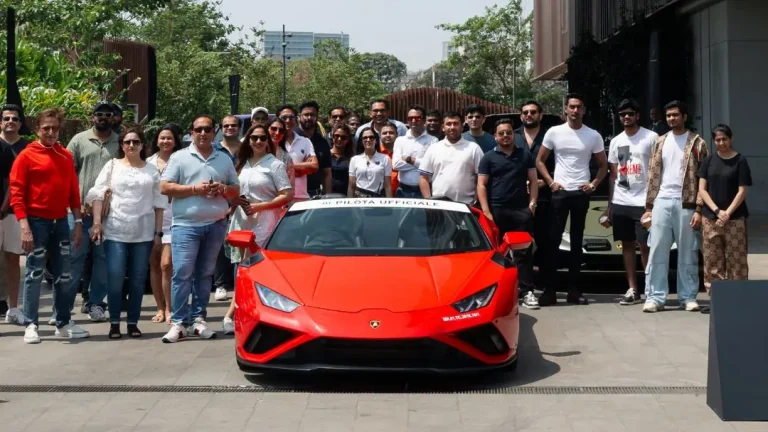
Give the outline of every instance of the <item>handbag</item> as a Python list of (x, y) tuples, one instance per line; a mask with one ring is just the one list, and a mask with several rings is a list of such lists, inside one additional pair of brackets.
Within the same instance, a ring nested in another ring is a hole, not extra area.
[(101, 215), (102, 223), (108, 216), (110, 211), (112, 194), (111, 183), (112, 185), (112, 175), (114, 167), (114, 163), (115, 159), (112, 159), (108, 176), (108, 187), (105, 192), (102, 206)]

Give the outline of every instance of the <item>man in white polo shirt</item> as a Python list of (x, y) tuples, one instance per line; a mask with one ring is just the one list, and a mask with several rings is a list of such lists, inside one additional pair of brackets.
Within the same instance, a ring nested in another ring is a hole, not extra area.
[(278, 108), (277, 112), (279, 117), (286, 124), (286, 135), (285, 142), (286, 148), (294, 164), (295, 175), (294, 202), (307, 200), (310, 199), (307, 188), (308, 180), (307, 176), (318, 171), (319, 167), (319, 163), (315, 155), (314, 147), (309, 139), (294, 132), (297, 122), (297, 110), (291, 105), (285, 105)]
[(419, 167), (420, 177), (419, 185), (421, 193), (424, 198), (429, 198), (433, 196), (446, 197), (458, 202), (473, 205), (476, 199), (476, 191), (478, 168), (483, 155), (482, 149), (475, 143), (462, 138), (462, 132), (463, 120), (461, 114), (454, 112), (447, 112), (443, 118), (443, 131), (446, 137), (441, 141), (429, 146)]
[(409, 128), (405, 135), (395, 139), (392, 160), (394, 170), (398, 172), (399, 184), (396, 193), (396, 197), (417, 198), (422, 198), (419, 185), (419, 167), (428, 148), (433, 144), (439, 142), (437, 138), (427, 133), (425, 126), (426, 116), (426, 109), (419, 105), (412, 105), (409, 110), (407, 117)]
[[(568, 279), (569, 287), (567, 302), (584, 306), (589, 303), (578, 287), (583, 251), (582, 247), (586, 216), (589, 209), (590, 197), (607, 173), (607, 159), (602, 138), (599, 133), (582, 123), (585, 107), (583, 96), (574, 93), (566, 95), (566, 123), (550, 128), (544, 136), (542, 147), (537, 156), (537, 168), (552, 192), (553, 229), (551, 238), (553, 242), (560, 242), (570, 215), (570, 258)], [(552, 279), (553, 275), (544, 275), (545, 282), (544, 291), (539, 298), (540, 306), (554, 305), (557, 301)], [(550, 175), (546, 165), (546, 161), (551, 151), (555, 154), (554, 180)], [(591, 181), (590, 164), (593, 157), (599, 167), (595, 179)], [(559, 248), (553, 244), (551, 260), (556, 263)]]

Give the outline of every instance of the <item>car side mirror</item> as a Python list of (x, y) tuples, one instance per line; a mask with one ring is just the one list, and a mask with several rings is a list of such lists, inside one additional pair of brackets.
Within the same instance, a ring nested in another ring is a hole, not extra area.
[(526, 232), (505, 232), (503, 239), (504, 244), (511, 250), (523, 250), (529, 248), (531, 245), (533, 240), (530, 234)]
[(230, 245), (234, 247), (248, 250), (253, 254), (261, 249), (258, 245), (255, 240), (255, 233), (252, 231), (240, 230), (238, 231), (233, 231), (229, 233), (226, 240)]

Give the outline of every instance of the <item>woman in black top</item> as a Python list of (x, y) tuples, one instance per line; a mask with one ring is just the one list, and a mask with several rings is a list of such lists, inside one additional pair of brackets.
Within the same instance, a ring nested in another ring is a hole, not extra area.
[(346, 195), (349, 181), (349, 162), (354, 155), (352, 141), (353, 133), (346, 124), (340, 124), (332, 128), (330, 135), (332, 140), (331, 150), (332, 174), (333, 183), (331, 192)]
[[(704, 277), (705, 287), (709, 293), (712, 281), (730, 279), (735, 280), (748, 278), (748, 254), (747, 225), (748, 211), (746, 202), (747, 188), (752, 185), (751, 172), (746, 158), (732, 149), (732, 132), (729, 126), (721, 124), (714, 128), (712, 135), (717, 151), (702, 162), (699, 169), (699, 193), (704, 203), (703, 212), (703, 239)], [(709, 308), (703, 308), (702, 312), (707, 313)]]

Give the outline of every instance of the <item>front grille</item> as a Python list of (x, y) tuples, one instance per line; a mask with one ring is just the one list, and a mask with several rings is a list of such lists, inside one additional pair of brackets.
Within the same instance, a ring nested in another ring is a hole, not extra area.
[(484, 366), (481, 362), (454, 348), (429, 338), (384, 340), (364, 340), (329, 338), (318, 338), (294, 349), (273, 360), (270, 364), (289, 366), (305, 364), (319, 364), (331, 366), (390, 369), (411, 368), (438, 369), (453, 369)]
[(462, 331), (456, 334), (457, 338), (470, 345), (487, 355), (497, 355), (509, 353), (510, 348), (501, 334), (495, 326), (491, 324), (486, 324)]
[(583, 246), (584, 250), (588, 252), (603, 251), (611, 251), (612, 247), (611, 243), (606, 239), (583, 239)]
[(250, 334), (244, 345), (244, 351), (254, 354), (263, 354), (274, 348), (287, 342), (293, 338), (294, 334), (288, 330), (262, 323), (261, 323)]

